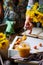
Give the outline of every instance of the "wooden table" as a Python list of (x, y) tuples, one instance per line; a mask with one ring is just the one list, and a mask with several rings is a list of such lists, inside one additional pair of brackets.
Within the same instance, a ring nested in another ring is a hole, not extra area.
[[(18, 65), (39, 65), (39, 62), (37, 61), (25, 61), (25, 62), (18, 60), (14, 60), (13, 59), (14, 63), (18, 63)], [(9, 39), (10, 43), (12, 42), (15, 37), (16, 36), (20, 34), (12, 34), (14, 35), (10, 35), (8, 39)], [(5, 58), (9, 59), (7, 53), (4, 55), (2, 54), (4, 58)], [(10, 60), (12, 60), (11, 57)], [(7, 48), (7, 50), (8, 50), (8, 49)]]

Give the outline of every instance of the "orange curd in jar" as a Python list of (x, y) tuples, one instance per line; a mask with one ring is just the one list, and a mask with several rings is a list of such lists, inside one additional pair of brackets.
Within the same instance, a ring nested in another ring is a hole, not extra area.
[(21, 44), (21, 46), (20, 44), (18, 48), (19, 54), (22, 58), (23, 57), (28, 57), (30, 52), (30, 46), (25, 44)]

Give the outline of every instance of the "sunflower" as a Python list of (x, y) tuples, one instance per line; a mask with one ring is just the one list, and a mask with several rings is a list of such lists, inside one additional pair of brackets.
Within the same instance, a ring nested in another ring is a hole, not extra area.
[(6, 40), (6, 35), (2, 33), (0, 33), (0, 41), (4, 40), (5, 38)]
[(0, 42), (0, 50), (2, 48), (2, 44)]
[(0, 46), (1, 49), (6, 49), (9, 45), (9, 41), (6, 39), (0, 42), (1, 45)]

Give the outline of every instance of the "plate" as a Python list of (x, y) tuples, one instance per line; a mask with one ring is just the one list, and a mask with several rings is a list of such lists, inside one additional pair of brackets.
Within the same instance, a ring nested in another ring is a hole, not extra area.
[[(30, 53), (32, 54), (36, 53), (43, 52), (43, 41), (42, 39), (35, 38), (31, 37), (26, 37), (28, 38), (24, 41), (23, 42), (30, 45), (31, 48)], [(8, 54), (9, 56), (13, 56), (19, 53), (18, 52), (18, 51), (14, 49), (13, 48), (14, 45), (17, 39), (23, 37), (21, 36), (16, 36), (13, 41), (8, 50)], [(34, 49), (34, 46), (37, 46), (37, 49)], [(39, 46), (39, 42), (40, 44), (41, 42), (42, 46)]]

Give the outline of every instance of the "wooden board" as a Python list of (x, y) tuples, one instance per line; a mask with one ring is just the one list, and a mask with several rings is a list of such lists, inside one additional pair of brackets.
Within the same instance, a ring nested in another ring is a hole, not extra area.
[(38, 37), (38, 35), (42, 32), (42, 28), (34, 28), (33, 27), (32, 32), (33, 33), (29, 34), (29, 30), (27, 30), (20, 34), (25, 35), (26, 35), (34, 37)]
[(42, 32), (38, 35), (38, 39), (39, 38), (43, 39), (43, 32)]

